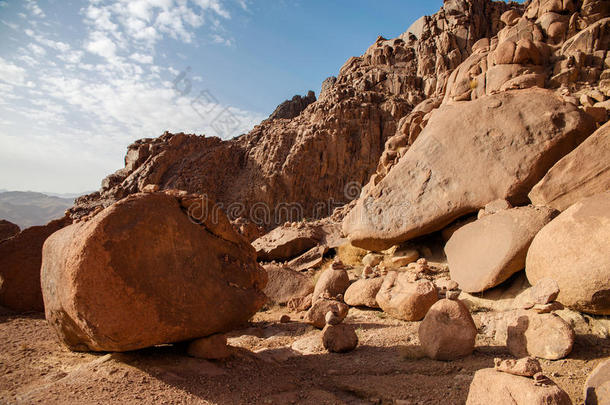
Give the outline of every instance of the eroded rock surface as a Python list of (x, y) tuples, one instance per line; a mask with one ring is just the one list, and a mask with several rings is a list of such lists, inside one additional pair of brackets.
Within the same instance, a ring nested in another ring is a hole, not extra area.
[(593, 121), (575, 106), (564, 102), (551, 91), (540, 89), (530, 89), (519, 91), (509, 91), (462, 104), (445, 105), (433, 113), (425, 129), (400, 160), (382, 180), (359, 199), (355, 207), (346, 217), (342, 227), (354, 245), (373, 250), (378, 250), (441, 229), (459, 217), (475, 211), (496, 199), (507, 199), (514, 204), (525, 203), (530, 190), (546, 173), (551, 166), (581, 143), (593, 130)]

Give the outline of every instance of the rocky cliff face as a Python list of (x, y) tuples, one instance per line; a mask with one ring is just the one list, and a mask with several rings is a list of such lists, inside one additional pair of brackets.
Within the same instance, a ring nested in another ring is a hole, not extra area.
[[(380, 37), (362, 56), (350, 58), (341, 69), (337, 77), (325, 80), (319, 99), (292, 118), (266, 120), (249, 133), (228, 141), (202, 136), (167, 133), (156, 139), (143, 139), (129, 146), (125, 161), (125, 167), (105, 179), (99, 192), (79, 198), (71, 211), (72, 217), (79, 218), (101, 207), (105, 207), (130, 194), (140, 191), (149, 184), (159, 185), (161, 189), (175, 188), (206, 195), (222, 204), (231, 218), (248, 217), (268, 228), (283, 222), (297, 220), (303, 217), (323, 217), (331, 214), (333, 209), (357, 197), (361, 185), (366, 183), (375, 171), (387, 140), (406, 125), (404, 119), (421, 101), (430, 100), (427, 105), (434, 106), (443, 95), (451, 72), (471, 54), (473, 46), (480, 38), (494, 37), (502, 27), (500, 16), (509, 9), (521, 14), (524, 8), (516, 3), (493, 2), (486, 0), (449, 0), (437, 14), (421, 19), (400, 37), (389, 40)], [(296, 115), (297, 107), (288, 109), (287, 116)]]

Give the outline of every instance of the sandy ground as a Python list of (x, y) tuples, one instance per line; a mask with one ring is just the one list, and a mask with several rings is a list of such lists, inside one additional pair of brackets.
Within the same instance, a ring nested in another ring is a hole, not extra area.
[[(464, 359), (448, 362), (435, 361), (423, 358), (418, 346), (417, 329), (419, 323), (394, 320), (377, 311), (352, 308), (346, 321), (355, 325), (360, 341), (359, 348), (348, 354), (330, 354), (322, 349), (319, 342), (320, 332), (301, 321), (302, 314), (289, 313), (285, 308), (274, 308), (258, 313), (248, 327), (230, 334), (229, 343), (233, 348), (233, 356), (226, 360), (213, 362), (187, 357), (182, 346), (167, 345), (133, 352), (109, 354), (74, 353), (61, 346), (41, 314), (16, 315), (4, 312), (0, 314), (0, 403), (87, 404), (111, 404), (160, 403), (183, 404), (227, 404), (250, 403), (275, 404), (295, 403), (402, 404), (462, 404), (466, 400), (470, 383), (476, 370), (493, 366), (494, 357), (510, 358), (505, 349), (480, 334), (475, 353)], [(601, 360), (610, 356), (610, 340), (590, 336), (580, 336), (569, 358), (557, 361), (542, 361), (543, 370), (569, 394), (575, 404), (583, 403), (582, 388), (588, 374)], [(291, 323), (282, 324), (277, 321), (284, 312), (292, 317)]]

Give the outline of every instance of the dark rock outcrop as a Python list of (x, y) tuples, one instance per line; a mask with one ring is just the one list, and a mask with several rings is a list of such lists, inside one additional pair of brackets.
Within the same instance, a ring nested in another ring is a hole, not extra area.
[(301, 114), (302, 110), (303, 112), (307, 106), (316, 101), (316, 97), (314, 92), (310, 90), (306, 96), (295, 95), (291, 100), (287, 100), (280, 104), (269, 117), (268, 120), (283, 119), (291, 119)]

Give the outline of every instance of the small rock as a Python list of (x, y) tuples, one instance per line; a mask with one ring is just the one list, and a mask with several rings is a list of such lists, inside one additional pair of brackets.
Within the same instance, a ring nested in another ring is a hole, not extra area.
[(495, 369), (499, 371), (508, 373), (510, 374), (528, 377), (533, 377), (538, 373), (542, 372), (542, 369), (540, 363), (536, 358), (532, 357), (527, 357), (516, 360), (510, 359), (506, 360), (502, 360), (498, 358), (494, 359)]
[(506, 200), (502, 199), (498, 199), (491, 202), (485, 205), (484, 209), (479, 210), (477, 218), (480, 219), (486, 216), (491, 215), (495, 213), (503, 210), (507, 210), (514, 207)]
[(453, 280), (449, 279), (438, 279), (434, 280), (435, 285), (441, 290), (455, 290), (459, 288), (459, 287), (458, 283)]
[(363, 257), (362, 262), (363, 265), (368, 266), (374, 267), (381, 263), (383, 259), (383, 255), (372, 253), (368, 253)]
[(394, 267), (402, 267), (407, 265), (410, 263), (414, 262), (419, 258), (419, 254), (417, 250), (412, 248), (402, 248), (396, 250), (393, 256), (390, 261)]
[(287, 306), (291, 311), (298, 311), (298, 312), (307, 310), (311, 307), (312, 303), (312, 298), (313, 294), (310, 294), (305, 297), (292, 298), (288, 301)]
[(312, 299), (313, 304), (325, 294), (334, 297), (340, 294), (344, 294), (350, 283), (349, 277), (341, 262), (334, 262), (331, 267), (322, 272), (314, 288)]
[(334, 270), (341, 270), (345, 269), (345, 266), (341, 260), (337, 259), (335, 259), (331, 265), (331, 268)]
[(560, 292), (559, 287), (556, 281), (547, 277), (541, 279), (532, 287), (527, 289), (515, 297), (513, 307), (517, 309), (528, 309), (537, 304), (547, 304), (555, 300)]
[(361, 279), (366, 279), (371, 277), (374, 275), (374, 271), (372, 267), (368, 265), (363, 268)]
[(215, 334), (210, 336), (194, 340), (190, 342), (187, 351), (188, 355), (194, 357), (211, 360), (227, 358), (231, 355), (231, 353), (227, 344), (227, 339), (225, 335), (221, 334)]
[(377, 278), (362, 279), (358, 280), (350, 285), (346, 291), (344, 297), (345, 303), (351, 306), (363, 306), (371, 308), (380, 308), (376, 300), (376, 296), (383, 282), (383, 277), (375, 277)]
[(445, 300), (439, 301), (432, 306), (426, 315), (419, 328), (419, 339), (426, 355), (432, 359), (443, 360), (450, 360), (470, 355), (474, 349), (477, 332), (477, 328), (466, 306), (461, 301)]
[(459, 297), (461, 293), (461, 291), (457, 290), (450, 290), (445, 293), (446, 298), (450, 300), (457, 300)]
[(336, 325), (340, 324), (343, 320), (345, 318), (343, 318), (337, 313), (333, 311), (328, 311), (325, 316), (325, 321), (327, 325)]
[(348, 352), (356, 348), (358, 344), (358, 337), (353, 326), (351, 325), (342, 323), (337, 325), (327, 324), (322, 331), (322, 342), (324, 347), (330, 352), (341, 353)]
[(325, 317), (328, 312), (331, 311), (335, 312), (338, 316), (344, 319), (347, 315), (349, 308), (346, 304), (338, 301), (322, 299), (315, 302), (306, 314), (305, 320), (317, 328), (322, 329), (326, 323)]
[(285, 314), (280, 317), (280, 323), (289, 323), (291, 320), (290, 316)]
[(409, 273), (392, 271), (388, 273), (384, 280), (376, 297), (377, 302), (382, 310), (394, 318), (410, 321), (418, 321), (424, 318), (429, 309), (438, 299), (437, 289), (429, 280), (419, 280), (415, 282), (409, 282), (408, 277)]

